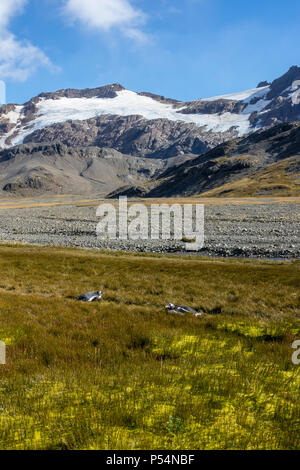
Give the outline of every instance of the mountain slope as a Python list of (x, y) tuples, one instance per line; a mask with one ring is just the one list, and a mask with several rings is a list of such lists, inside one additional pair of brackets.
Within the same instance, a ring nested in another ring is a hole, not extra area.
[(69, 146), (90, 146), (111, 147), (123, 153), (129, 153), (136, 156), (149, 156), (159, 158), (167, 158), (185, 153), (201, 154), (223, 142), (282, 122), (295, 121), (300, 118), (300, 68), (294, 66), (284, 75), (272, 83), (239, 93), (198, 100), (186, 103), (149, 93), (135, 93), (115, 84), (94, 89), (78, 90), (67, 89), (52, 93), (43, 93), (23, 105), (10, 104), (0, 108), (0, 147), (7, 147), (30, 142), (61, 142)]
[(187, 103), (146, 92), (138, 93), (127, 90), (119, 84), (84, 90), (66, 89), (51, 93), (43, 93), (22, 105), (11, 104), (0, 106), (0, 186), (0, 195), (24, 195), (35, 193), (111, 194), (115, 197), (120, 190), (129, 195), (170, 196), (208, 193), (216, 195), (247, 194), (262, 194), (281, 191), (288, 193), (298, 191), (299, 155), (300, 87), (300, 67), (293, 66), (286, 74), (270, 83), (262, 82), (255, 88), (237, 93), (192, 101)]
[(181, 156), (165, 160), (140, 158), (128, 155), (124, 155), (114, 149), (94, 147), (83, 147), (71, 148), (60, 143), (32, 144), (21, 145), (0, 151), (0, 195), (29, 195), (35, 193), (96, 194), (103, 195), (121, 186), (134, 184), (147, 185), (150, 180), (170, 165), (183, 162), (192, 156)]
[(259, 131), (244, 138), (238, 138), (220, 145), (205, 154), (179, 165), (168, 169), (159, 176), (153, 189), (148, 192), (148, 197), (187, 196), (198, 194), (204, 194), (214, 196), (276, 194), (295, 195), (300, 193), (300, 123), (289, 123), (279, 125), (267, 130)]
[(268, 165), (267, 167), (254, 173), (254, 174), (223, 185), (217, 188), (200, 194), (205, 197), (234, 197), (267, 196), (271, 195), (284, 197), (291, 196), (300, 196), (300, 164), (299, 157), (290, 157), (276, 163)]

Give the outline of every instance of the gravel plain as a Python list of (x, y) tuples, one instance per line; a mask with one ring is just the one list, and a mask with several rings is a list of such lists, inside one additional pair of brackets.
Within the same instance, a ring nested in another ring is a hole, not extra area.
[(143, 252), (166, 253), (197, 254), (205, 256), (240, 257), (278, 259), (300, 259), (300, 205), (294, 202), (250, 204), (243, 203), (235, 204), (229, 202), (225, 204), (205, 206), (205, 240), (204, 247), (198, 252), (187, 251), (185, 243), (181, 240), (123, 240), (97, 237), (96, 228), (99, 220), (96, 216), (97, 205), (83, 204), (62, 205), (45, 207), (30, 207), (6, 209), (0, 206), (0, 241), (5, 242), (18, 242), (36, 245), (47, 245)]

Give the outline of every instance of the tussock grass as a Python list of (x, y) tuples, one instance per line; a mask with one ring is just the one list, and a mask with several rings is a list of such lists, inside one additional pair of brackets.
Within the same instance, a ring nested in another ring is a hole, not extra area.
[[(7, 364), (0, 366), (0, 449), (299, 449), (299, 366), (293, 365), (291, 344), (300, 334), (299, 316), (300, 298), (299, 292), (300, 264), (291, 262), (277, 263), (150, 256), (52, 248), (14, 247), (0, 247), (0, 339), (7, 343)], [(201, 318), (173, 316), (164, 312), (164, 305), (170, 301), (187, 304), (208, 314)], [(105, 295), (100, 303), (84, 304), (73, 300), (78, 294), (91, 289), (104, 289)]]

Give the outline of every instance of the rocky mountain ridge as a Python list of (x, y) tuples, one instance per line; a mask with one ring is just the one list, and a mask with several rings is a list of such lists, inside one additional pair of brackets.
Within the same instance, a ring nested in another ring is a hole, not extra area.
[[(208, 192), (231, 194), (238, 181), (244, 178), (244, 186), (255, 187), (255, 174), (264, 188), (264, 179), (280, 181), (281, 176), (287, 185), (286, 192), (298, 191), (297, 175), (299, 158), (300, 83), (300, 67), (292, 66), (286, 74), (270, 83), (263, 81), (256, 88), (237, 93), (192, 101), (184, 102), (146, 92), (137, 93), (126, 90), (120, 83), (85, 90), (67, 89), (41, 94), (22, 105), (11, 104), (0, 106), (0, 187), (0, 195), (25, 195), (35, 192), (40, 193), (109, 194), (114, 197), (119, 193), (140, 196), (167, 196), (202, 194)], [(272, 174), (267, 170), (272, 165)]]
[(113, 148), (121, 152), (144, 157), (167, 158), (186, 153), (200, 154), (228, 140), (238, 137), (285, 122), (300, 120), (300, 67), (292, 66), (288, 72), (270, 84), (263, 82), (256, 88), (243, 92), (192, 101), (184, 102), (145, 92), (137, 93), (126, 90), (120, 83), (92, 89), (77, 90), (73, 89), (66, 89), (51, 93), (43, 93), (22, 105), (10, 104), (0, 107), (0, 147), (5, 148), (24, 143), (61, 142), (70, 147), (83, 146), (96, 146)]

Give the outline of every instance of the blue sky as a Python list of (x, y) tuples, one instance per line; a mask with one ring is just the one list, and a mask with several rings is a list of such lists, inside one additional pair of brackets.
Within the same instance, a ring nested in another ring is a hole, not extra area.
[(7, 83), (7, 101), (22, 103), (43, 91), (52, 91), (63, 88), (89, 88), (117, 82), (132, 90), (152, 92), (186, 101), (255, 87), (260, 80), (272, 80), (285, 73), (291, 65), (300, 65), (299, 31), (300, 21), (300, 0), (288, 0), (284, 2), (277, 0), (130, 0), (0, 0), (0, 78)]

